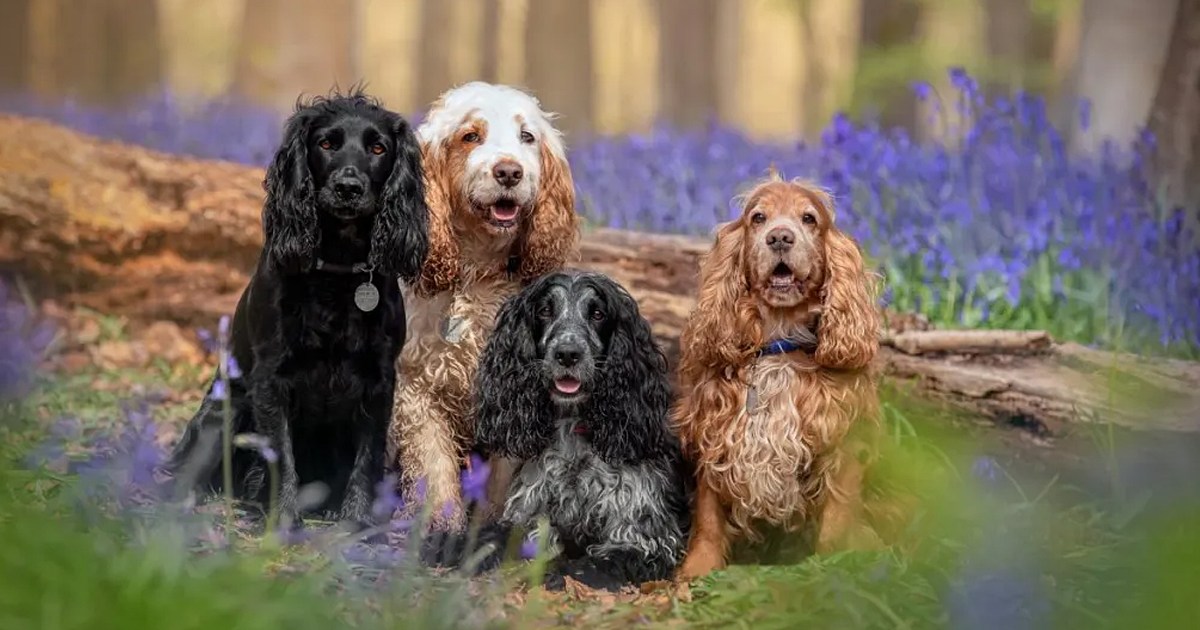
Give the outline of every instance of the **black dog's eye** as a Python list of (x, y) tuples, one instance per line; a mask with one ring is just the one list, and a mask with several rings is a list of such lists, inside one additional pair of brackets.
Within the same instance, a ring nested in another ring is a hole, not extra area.
[(542, 305), (538, 310), (536, 314), (537, 317), (542, 320), (548, 320), (552, 317), (553, 313), (552, 309), (550, 305)]
[(533, 134), (527, 131), (521, 131), (520, 138), (522, 142), (527, 144), (531, 144), (535, 142), (535, 138)]
[(479, 141), (480, 137), (478, 133), (474, 132), (469, 132), (463, 136), (462, 141), (468, 143), (474, 143)]
[(331, 150), (333, 147), (332, 143), (327, 139), (326, 139), (319, 142), (319, 147), (324, 150)]
[(601, 309), (597, 308), (593, 308), (589, 315), (590, 319), (594, 321), (599, 322), (603, 321), (606, 317), (605, 313)]
[(802, 218), (802, 222), (807, 225), (815, 225), (817, 222), (815, 215), (811, 213), (805, 213)]
[(766, 219), (766, 215), (761, 212), (754, 212), (751, 216), (752, 223), (757, 224), (762, 224)]
[(377, 142), (370, 146), (371, 152), (376, 155), (383, 155), (386, 151), (386, 147), (381, 143)]

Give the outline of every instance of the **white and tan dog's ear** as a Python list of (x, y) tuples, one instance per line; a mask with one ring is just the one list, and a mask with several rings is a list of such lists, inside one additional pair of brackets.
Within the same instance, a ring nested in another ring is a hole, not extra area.
[(575, 193), (572, 175), (566, 157), (553, 149), (543, 140), (540, 145), (541, 181), (522, 247), (520, 269), (520, 276), (525, 279), (532, 279), (561, 268), (566, 262), (578, 259), (579, 223), (575, 208)]
[(422, 141), (422, 166), (429, 217), (428, 238), (428, 251), (416, 288), (418, 295), (429, 296), (454, 288), (459, 278), (459, 246), (453, 232), (448, 163), (445, 151), (431, 149), (432, 141)]

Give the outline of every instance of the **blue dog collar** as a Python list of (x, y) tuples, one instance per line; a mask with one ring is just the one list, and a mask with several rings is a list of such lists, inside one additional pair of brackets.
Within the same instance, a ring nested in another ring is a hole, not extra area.
[(761, 357), (787, 353), (799, 350), (810, 352), (815, 350), (815, 345), (791, 339), (778, 339), (770, 342), (759, 349), (757, 356)]

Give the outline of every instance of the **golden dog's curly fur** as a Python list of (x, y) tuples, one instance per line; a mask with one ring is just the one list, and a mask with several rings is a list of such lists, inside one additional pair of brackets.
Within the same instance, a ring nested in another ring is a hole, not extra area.
[[(473, 82), (449, 92), (437, 101), (419, 132), (429, 213), (429, 252), (419, 280), (405, 291), (409, 336), (398, 363), (398, 381), (389, 438), (390, 458), (401, 477), (401, 490), (410, 509), (420, 509), (412, 491), (421, 479), (426, 483), (425, 499), (434, 505), (434, 527), (460, 530), (465, 522), (458, 475), (473, 433), (470, 420), (471, 388), (479, 359), (501, 304), (527, 281), (562, 267), (565, 262), (578, 256), (578, 220), (574, 210), (574, 188), (562, 141), (535, 99), (514, 88)], [(478, 198), (489, 195), (529, 196), (528, 201), (518, 199), (520, 217), (512, 227), (496, 226)], [(501, 189), (490, 179), (493, 163), (516, 160), (524, 165), (523, 189)], [(503, 494), (507, 473), (494, 464), (492, 496)], [(447, 339), (442, 332), (448, 320), (460, 322), (458, 339)]]
[[(833, 199), (823, 190), (800, 181), (783, 181), (773, 169), (770, 177), (748, 192), (741, 217), (720, 227), (714, 247), (701, 263), (699, 299), (681, 337), (680, 398), (671, 416), (697, 473), (697, 491), (689, 551), (679, 577), (693, 578), (725, 565), (732, 538), (758, 539), (757, 523), (793, 530), (803, 526), (816, 527), (818, 549), (832, 547), (855, 526), (863, 470), (846, 437), (856, 421), (874, 422), (877, 416), (876, 380), (870, 366), (878, 348), (879, 319), (873, 287), (856, 243), (834, 225)], [(815, 326), (817, 345), (812, 355), (801, 351), (757, 357), (758, 350), (771, 340), (802, 337)], [(792, 245), (776, 249), (768, 244), (773, 236), (790, 235)], [(752, 387), (756, 393), (750, 409), (746, 403)]]

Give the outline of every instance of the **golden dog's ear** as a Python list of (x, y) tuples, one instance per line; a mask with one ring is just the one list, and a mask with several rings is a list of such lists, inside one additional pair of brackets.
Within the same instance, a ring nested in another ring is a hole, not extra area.
[(714, 245), (700, 262), (700, 287), (696, 305), (681, 336), (681, 364), (686, 373), (694, 370), (740, 366), (761, 342), (761, 327), (750, 296), (745, 263), (745, 225), (742, 218), (723, 225), (718, 229)]
[(428, 251), (416, 288), (418, 294), (427, 297), (454, 288), (459, 279), (459, 246), (453, 230), (448, 163), (445, 152), (431, 149), (429, 143), (422, 143), (422, 160), (426, 199), (429, 214)]
[(818, 346), (813, 359), (820, 365), (833, 368), (856, 369), (864, 367), (872, 361), (878, 350), (880, 321), (875, 295), (875, 287), (865, 269), (863, 258), (858, 246), (850, 237), (831, 225), (824, 238), (826, 276), (822, 299), (823, 304), (818, 333)]
[(578, 259), (579, 223), (575, 208), (575, 193), (571, 171), (565, 157), (552, 152), (544, 140), (540, 146), (541, 178), (538, 195), (523, 238), (519, 272), (523, 279), (529, 280), (562, 268), (566, 261)]

